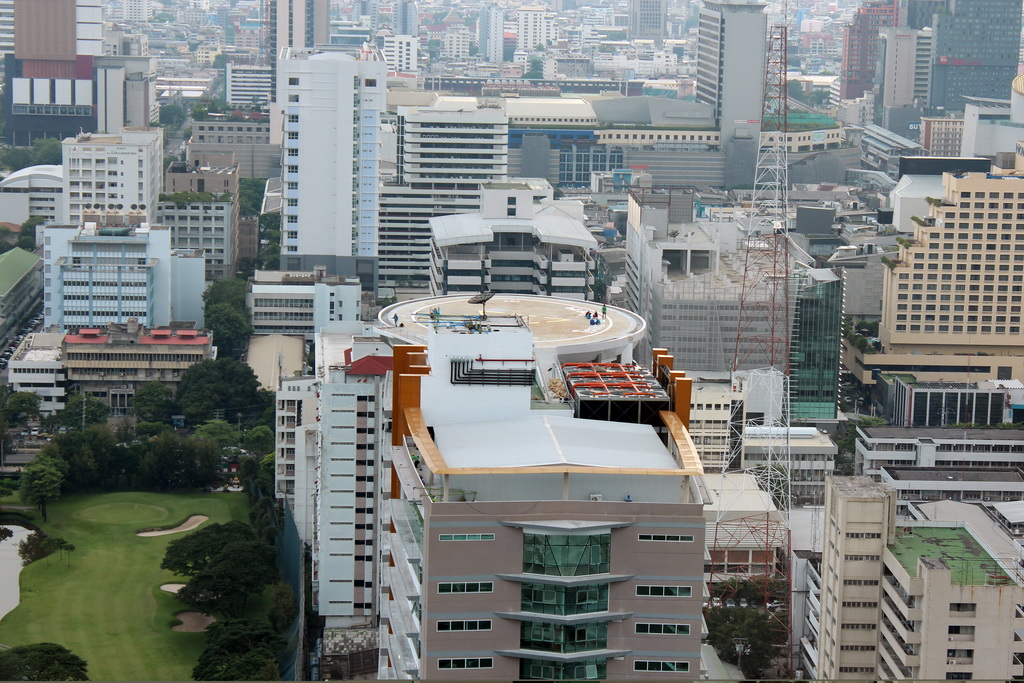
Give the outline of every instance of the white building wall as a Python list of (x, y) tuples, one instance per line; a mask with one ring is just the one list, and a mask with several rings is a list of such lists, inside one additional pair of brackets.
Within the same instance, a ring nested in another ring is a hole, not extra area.
[(255, 102), (264, 104), (270, 100), (273, 86), (273, 73), (271, 67), (263, 66), (243, 66), (235, 65), (229, 62), (226, 66), (226, 100), (228, 104), (239, 105), (251, 105)]
[(390, 71), (405, 73), (418, 73), (419, 41), (417, 37), (406, 35), (398, 35), (396, 36), (385, 36), (382, 51)]
[(374, 256), (377, 252), (378, 181), (380, 116), (385, 107), (386, 62), (373, 60), (358, 60), (347, 54), (326, 52), (314, 54), (288, 49), (279, 64), (278, 101), (284, 111), (285, 129), (282, 163), (284, 194), (282, 230), (282, 255)]
[(504, 18), (504, 12), (501, 7), (493, 4), (488, 4), (481, 11), (478, 21), (478, 36), (479, 54), (481, 58), (488, 62), (499, 63), (503, 62)]

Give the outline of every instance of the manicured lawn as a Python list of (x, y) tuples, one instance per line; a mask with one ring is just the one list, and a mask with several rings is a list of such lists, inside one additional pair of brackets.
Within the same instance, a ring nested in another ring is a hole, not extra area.
[(134, 535), (140, 529), (174, 526), (196, 513), (210, 517), (208, 523), (247, 519), (248, 501), (243, 493), (168, 494), (138, 493), (69, 496), (48, 506), (49, 523), (40, 525), (50, 534), (60, 535), (76, 546), (69, 563), (55, 555), (26, 567), (20, 575), (21, 603), (0, 622), (0, 643), (13, 646), (38, 642), (58, 642), (88, 661), (90, 679), (120, 681), (191, 680), (191, 670), (204, 646), (204, 634), (172, 632), (175, 613), (189, 609), (158, 587), (163, 583), (185, 581), (159, 568), (167, 543), (182, 534), (143, 538)]

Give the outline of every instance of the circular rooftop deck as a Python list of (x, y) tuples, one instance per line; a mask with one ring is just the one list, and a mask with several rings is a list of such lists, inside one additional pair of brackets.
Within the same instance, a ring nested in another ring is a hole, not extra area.
[[(579, 346), (608, 347), (637, 342), (646, 331), (646, 322), (638, 316), (624, 309), (609, 306), (600, 325), (591, 325), (586, 312), (601, 311), (601, 304), (553, 297), (529, 295), (497, 294), (485, 305), (488, 318), (519, 316), (526, 322), (533, 334), (535, 348), (563, 349)], [(383, 327), (382, 333), (418, 342), (426, 338), (427, 328), (424, 322), (432, 309), (439, 308), (443, 316), (459, 315), (474, 316), (481, 315), (482, 305), (467, 303), (472, 294), (423, 298), (391, 305), (380, 312), (379, 319)], [(400, 325), (404, 323), (404, 328), (395, 328), (395, 314)]]

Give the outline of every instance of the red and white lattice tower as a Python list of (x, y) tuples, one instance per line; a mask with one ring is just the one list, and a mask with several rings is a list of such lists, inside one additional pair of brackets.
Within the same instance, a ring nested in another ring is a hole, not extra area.
[[(760, 133), (751, 210), (743, 234), (745, 245), (744, 271), (732, 371), (734, 399), (730, 433), (730, 457), (723, 468), (717, 498), (717, 513), (710, 572), (712, 594), (727, 597), (737, 578), (745, 582), (748, 595), (752, 584), (760, 604), (776, 603), (776, 609), (769, 611), (788, 648), (779, 662), (780, 674), (792, 675), (789, 560), (790, 548), (789, 510), (791, 503), (789, 411), (789, 367), (793, 294), (791, 288), (788, 228), (787, 103), (787, 32), (784, 15), (769, 23)], [(736, 491), (739, 481), (730, 482), (726, 474), (749, 473), (774, 504), (758, 510), (750, 506), (750, 498)], [(758, 460), (744, 469), (743, 443), (752, 433), (757, 435)]]

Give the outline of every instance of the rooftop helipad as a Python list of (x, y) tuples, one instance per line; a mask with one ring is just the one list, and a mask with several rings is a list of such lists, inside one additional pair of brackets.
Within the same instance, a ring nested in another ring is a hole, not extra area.
[[(646, 324), (642, 318), (622, 308), (607, 307), (605, 315), (599, 315), (602, 324), (592, 326), (586, 312), (601, 312), (602, 306), (598, 303), (542, 296), (497, 294), (485, 304), (488, 317), (520, 316), (533, 333), (535, 348), (558, 348), (593, 344), (598, 346), (639, 340), (645, 332)], [(467, 303), (472, 294), (426, 298), (398, 303), (383, 309), (379, 315), (383, 333), (419, 342), (426, 337), (431, 311), (439, 308), (441, 316), (479, 316), (482, 312), (482, 305)]]

